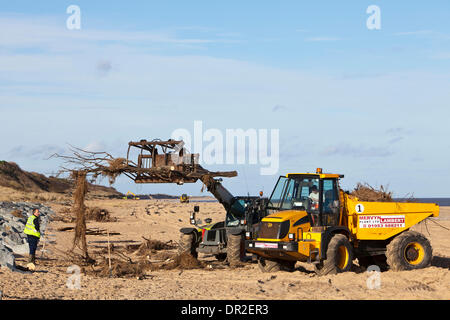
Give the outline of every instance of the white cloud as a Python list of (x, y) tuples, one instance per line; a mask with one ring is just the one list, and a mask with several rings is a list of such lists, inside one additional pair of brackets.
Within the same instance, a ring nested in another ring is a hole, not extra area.
[(81, 149), (85, 150), (83, 151), (96, 152), (105, 152), (106, 148), (107, 149), (106, 145), (102, 142), (98, 141), (93, 141), (88, 144), (88, 145)]

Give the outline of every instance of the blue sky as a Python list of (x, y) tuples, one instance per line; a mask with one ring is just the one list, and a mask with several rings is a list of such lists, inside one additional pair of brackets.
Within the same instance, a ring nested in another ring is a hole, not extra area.
[[(449, 107), (450, 93), (450, 3), (446, 1), (421, 2), (399, 1), (276, 1), (115, 1), (21, 1), (4, 3), (0, 7), (0, 112), (2, 119), (0, 147), (0, 158), (17, 162), (22, 168), (51, 174), (60, 163), (45, 158), (53, 152), (63, 152), (68, 143), (83, 148), (108, 151), (117, 156), (125, 155), (128, 141), (144, 138), (166, 138), (177, 128), (192, 130), (194, 120), (202, 120), (205, 128), (280, 129), (280, 173), (310, 171), (322, 166), (326, 171), (344, 173), (343, 188), (351, 189), (358, 180), (374, 184), (387, 184), (399, 196), (413, 193), (417, 196), (450, 196), (447, 182), (450, 177)], [(269, 193), (278, 176), (261, 176), (256, 165), (211, 166), (215, 170), (238, 169), (239, 176), (224, 182), (234, 194), (256, 193), (261, 189)], [(182, 193), (200, 194), (200, 183), (181, 187), (172, 185), (136, 185), (122, 177), (115, 185), (120, 191)], [(81, 8), (81, 30), (68, 30), (66, 8), (73, 3)], [(381, 30), (367, 30), (368, 5), (378, 5), (381, 10)]]

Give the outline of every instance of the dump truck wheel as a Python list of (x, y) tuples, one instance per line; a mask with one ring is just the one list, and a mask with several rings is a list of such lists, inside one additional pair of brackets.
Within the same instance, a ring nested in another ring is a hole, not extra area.
[(261, 271), (265, 273), (272, 272), (276, 272), (281, 270), (281, 264), (279, 261), (267, 259), (262, 257), (259, 257), (258, 260), (258, 265)]
[(390, 242), (387, 246), (386, 256), (387, 258), (387, 262), (390, 268), (395, 271), (419, 269), (426, 267), (430, 264), (432, 257), (432, 249), (430, 243), (426, 237), (419, 233), (414, 231), (408, 231), (399, 235)]
[(228, 234), (227, 249), (227, 255), (228, 263), (232, 266), (236, 266), (240, 264), (241, 262), (241, 257), (243, 254), (242, 250), (243, 248), (243, 244), (242, 242), (243, 238), (241, 234), (237, 235)]
[(189, 254), (196, 258), (198, 257), (198, 252), (195, 250), (196, 248), (194, 240), (194, 234), (191, 233), (187, 234), (182, 233), (180, 237), (178, 252), (180, 255), (183, 254)]
[(328, 245), (327, 253), (326, 254), (327, 258), (319, 263), (315, 265), (315, 272), (319, 275), (323, 275), (334, 274), (348, 271), (352, 268), (353, 254), (353, 250), (351, 245), (349, 241), (345, 235), (339, 234), (335, 234), (331, 239)]

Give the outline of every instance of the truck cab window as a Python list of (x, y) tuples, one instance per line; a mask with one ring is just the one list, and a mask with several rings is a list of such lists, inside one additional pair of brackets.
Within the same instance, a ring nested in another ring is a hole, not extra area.
[(339, 201), (336, 183), (336, 179), (323, 179), (323, 201), (322, 208), (323, 220), (324, 224), (329, 225), (336, 225), (338, 221), (339, 213)]

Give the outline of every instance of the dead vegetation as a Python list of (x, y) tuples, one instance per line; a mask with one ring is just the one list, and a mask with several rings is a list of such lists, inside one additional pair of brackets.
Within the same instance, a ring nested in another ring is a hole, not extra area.
[[(75, 216), (75, 233), (72, 252), (76, 245), (82, 250), (85, 259), (89, 259), (86, 240), (86, 220), (103, 221), (114, 221), (107, 210), (96, 208), (88, 209), (84, 203), (88, 187), (87, 178), (92, 182), (96, 181), (98, 177), (108, 178), (111, 185), (119, 175), (124, 174), (137, 182), (139, 177), (144, 182), (194, 182), (200, 179), (206, 184), (209, 190), (214, 189), (216, 181), (212, 177), (217, 176), (236, 176), (237, 172), (209, 172), (196, 163), (176, 164), (167, 162), (170, 152), (166, 154), (167, 148), (175, 149), (175, 141), (159, 142), (148, 142), (141, 140), (139, 144), (130, 143), (151, 152), (151, 156), (153, 167), (142, 167), (124, 158), (115, 158), (105, 152), (92, 152), (72, 147), (73, 156), (55, 154), (51, 156), (65, 160), (65, 167), (61, 167), (60, 173), (70, 173), (70, 178), (75, 182), (74, 201), (72, 211)], [(166, 245), (147, 239), (145, 243), (138, 248), (138, 252), (142, 254), (146, 252), (154, 253), (158, 249), (165, 248)], [(184, 257), (179, 257), (172, 262), (173, 267), (186, 265), (192, 266), (199, 265), (189, 261)], [(156, 145), (160, 146), (165, 155), (157, 155)], [(111, 273), (111, 258), (108, 257), (109, 271)], [(184, 152), (179, 150), (179, 156)]]
[(146, 271), (150, 270), (151, 266), (149, 262), (145, 261), (141, 261), (135, 262), (125, 261), (118, 259), (111, 259), (111, 269), (110, 267), (110, 263), (108, 259), (103, 259), (101, 263), (97, 267), (97, 269), (93, 269), (93, 273), (97, 276), (104, 277), (127, 278), (137, 278), (142, 279), (145, 275)]
[(128, 252), (133, 253), (140, 256), (145, 255), (150, 255), (155, 253), (160, 250), (169, 250), (177, 248), (176, 244), (175, 244), (171, 241), (167, 242), (163, 242), (158, 240), (146, 239), (148, 238), (143, 237), (144, 241), (140, 244), (133, 244), (126, 246), (127, 253)]
[[(140, 244), (121, 246), (115, 246), (110, 243), (109, 247), (104, 247), (92, 254), (95, 259), (94, 263), (88, 264), (84, 263), (84, 271), (89, 274), (101, 277), (132, 278), (136, 278), (141, 279), (145, 278), (148, 272), (160, 270), (171, 270), (178, 269), (183, 270), (204, 268), (206, 264), (187, 254), (178, 254), (173, 250), (177, 246), (171, 241), (165, 242), (143, 238), (145, 241)], [(74, 262), (79, 262), (81, 256), (75, 255), (70, 257), (78, 259)]]
[[(96, 207), (86, 207), (85, 215), (86, 221), (107, 222), (116, 222), (118, 221), (116, 217), (113, 217), (107, 209)], [(57, 216), (53, 217), (53, 221), (61, 221), (67, 223), (71, 223), (75, 222), (76, 216), (73, 212), (73, 208), (69, 207), (64, 207), (59, 210)]]
[(349, 195), (356, 197), (361, 201), (372, 201), (389, 202), (393, 202), (392, 196), (392, 192), (388, 191), (387, 187), (381, 185), (379, 189), (373, 187), (366, 183), (358, 183), (354, 189)]
[[(136, 168), (130, 164), (125, 158), (115, 158), (107, 152), (93, 152), (80, 149), (81, 148), (71, 147), (72, 154), (71, 156), (56, 154), (52, 155), (52, 157), (63, 159), (66, 167), (62, 167), (59, 174), (76, 171), (82, 171), (89, 174), (90, 182), (94, 182), (99, 178), (107, 178), (110, 184), (113, 184), (118, 176), (124, 173), (135, 170)], [(76, 170), (67, 166), (74, 167), (75, 165)]]
[[(205, 169), (197, 163), (193, 162), (179, 164), (172, 161), (166, 162), (172, 156), (177, 157), (181, 156), (175, 152), (175, 145), (176, 141), (155, 141), (147, 143), (144, 139), (140, 143), (130, 142), (129, 145), (133, 145), (147, 151), (152, 150), (151, 157), (155, 156), (151, 167), (146, 167), (124, 158), (115, 158), (107, 152), (94, 152), (85, 150), (71, 146), (72, 156), (56, 154), (51, 156), (64, 160), (64, 166), (61, 167), (59, 174), (75, 171), (74, 170), (87, 172), (90, 178), (90, 182), (94, 182), (99, 178), (107, 178), (112, 185), (118, 176), (123, 174), (138, 183), (156, 183), (195, 182), (199, 179), (209, 181), (214, 177), (233, 177), (237, 175), (237, 171), (219, 172), (213, 172)], [(161, 146), (163, 154), (156, 155), (156, 145)]]
[(86, 172), (82, 171), (72, 171), (72, 177), (76, 182), (76, 188), (74, 194), (74, 200), (73, 211), (76, 217), (75, 230), (72, 251), (74, 250), (75, 246), (78, 246), (82, 251), (85, 259), (89, 261), (89, 257), (87, 249), (86, 234), (86, 219), (85, 215), (86, 207), (84, 203), (87, 190)]
[(358, 183), (354, 189), (349, 195), (356, 197), (361, 201), (378, 202), (391, 202), (395, 201), (402, 202), (417, 202), (413, 195), (407, 195), (401, 199), (396, 199), (394, 200), (392, 191), (388, 191), (388, 186), (381, 185), (377, 188), (371, 186), (367, 183)]
[(203, 268), (205, 267), (204, 262), (199, 261), (199, 260), (191, 255), (186, 253), (182, 253), (181, 255), (176, 255), (174, 259), (167, 264), (161, 266), (160, 269), (170, 270), (177, 269), (182, 269), (186, 270), (191, 269), (198, 269)]
[(108, 210), (97, 207), (92, 207), (94, 208), (87, 208), (86, 211), (86, 220), (90, 220), (98, 222), (116, 222), (117, 218), (112, 217), (109, 212)]

